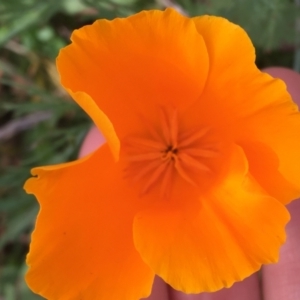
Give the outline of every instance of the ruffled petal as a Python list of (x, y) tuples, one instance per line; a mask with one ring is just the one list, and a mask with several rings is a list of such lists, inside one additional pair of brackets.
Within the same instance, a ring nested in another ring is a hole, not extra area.
[(274, 197), (284, 204), (286, 204), (300, 197), (299, 168), (297, 163), (300, 159), (299, 154), (300, 150), (296, 151), (294, 150), (299, 149), (299, 145), (297, 145), (297, 139), (300, 131), (293, 127), (291, 131), (287, 129), (285, 132), (281, 132), (281, 137), (277, 138), (282, 140), (275, 149), (265, 143), (258, 142), (254, 139), (246, 141), (244, 139), (241, 143), (249, 161), (249, 168), (251, 173), (268, 194)]
[(268, 74), (261, 73), (256, 79), (251, 82), (245, 88), (244, 93), (252, 95), (251, 100), (241, 104), (235, 125), (238, 130), (236, 132), (236, 139), (243, 147), (249, 161), (250, 171), (263, 188), (271, 195), (285, 204), (300, 197), (300, 170), (298, 162), (300, 161), (300, 114), (296, 105), (292, 100), (286, 89), (284, 82), (280, 80), (271, 78)]
[[(263, 263), (277, 262), (280, 245), (285, 241), (284, 225), (289, 221), (289, 215), (285, 207), (278, 201), (264, 193), (251, 177), (248, 172), (246, 157), (240, 147), (236, 146), (231, 159), (229, 174), (221, 183), (205, 196), (199, 196), (200, 208), (190, 210), (190, 199), (185, 199), (186, 204), (184, 208), (178, 206), (171, 201), (160, 206), (140, 212), (136, 217), (134, 223), (134, 242), (143, 259), (154, 271), (174, 288), (187, 293), (197, 293), (205, 291), (215, 291), (224, 287), (229, 287), (236, 281), (240, 281), (260, 268)], [(184, 199), (185, 194), (177, 196)]]
[(222, 18), (204, 16), (204, 17), (193, 18), (199, 32), (204, 38), (208, 51), (210, 63), (210, 69), (205, 89), (199, 100), (191, 109), (186, 112), (186, 126), (192, 126), (201, 120), (205, 125), (213, 128), (224, 138), (239, 144), (243, 147), (249, 162), (250, 172), (264, 189), (271, 195), (285, 204), (300, 197), (300, 168), (296, 162), (300, 160), (300, 115), (296, 106), (292, 101), (283, 82), (259, 71), (254, 65), (255, 53), (250, 40), (244, 30)]
[(173, 106), (180, 110), (188, 106), (198, 98), (204, 87), (209, 67), (208, 56), (205, 44), (201, 35), (199, 35), (193, 21), (168, 8), (166, 11), (144, 11), (125, 19), (116, 19), (112, 21), (98, 20), (94, 24), (75, 31), (72, 36), (73, 43), (62, 50), (58, 58), (57, 63), (63, 86), (74, 93), (80, 91), (88, 94), (108, 117), (114, 126), (119, 139), (140, 127), (144, 116), (151, 117), (155, 122), (158, 106)]
[[(249, 162), (249, 168), (251, 173), (259, 183), (269, 194), (285, 204), (300, 197), (300, 170), (299, 166), (296, 162), (300, 161), (300, 115), (297, 107), (286, 90), (285, 84), (280, 80), (274, 79), (267, 74), (259, 73), (254, 79), (250, 80), (243, 87), (236, 90), (236, 94), (233, 96), (234, 104), (226, 109), (234, 116), (231, 125), (222, 127), (234, 135), (234, 140), (242, 146)], [(244, 97), (244, 95), (251, 95), (251, 97)]]
[(119, 163), (115, 163), (108, 146), (104, 145), (92, 155), (75, 162), (57, 166), (35, 168), (32, 175), (38, 176), (28, 180), (25, 186), (26, 192), (35, 194), (40, 204), (41, 208), (33, 235), (27, 262), (30, 267), (26, 279), (30, 287), (36, 292), (48, 299), (92, 299), (116, 299), (135, 300), (150, 295), (154, 274), (141, 259), (133, 244), (132, 231), (133, 218), (137, 211), (141, 209), (142, 203), (123, 180), (122, 168)]

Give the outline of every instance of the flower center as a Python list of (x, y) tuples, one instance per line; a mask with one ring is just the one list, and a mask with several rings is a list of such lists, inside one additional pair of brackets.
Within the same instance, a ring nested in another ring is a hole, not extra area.
[(125, 170), (127, 176), (134, 182), (143, 181), (144, 184), (141, 191), (141, 196), (152, 190), (156, 185), (160, 185), (160, 192), (162, 197), (167, 197), (169, 196), (173, 180), (176, 173), (180, 175), (186, 181), (195, 186), (199, 186), (199, 174), (202, 176), (211, 174), (210, 159), (214, 157), (219, 153), (215, 143), (208, 142), (206, 137), (210, 134), (210, 129), (206, 127), (199, 128), (195, 130), (181, 132), (178, 123), (178, 115), (176, 109), (167, 109), (165, 108), (160, 110), (159, 120), (160, 126), (158, 131), (148, 125), (149, 134), (147, 138), (143, 137), (130, 137), (125, 140), (125, 151), (128, 162), (128, 166)]

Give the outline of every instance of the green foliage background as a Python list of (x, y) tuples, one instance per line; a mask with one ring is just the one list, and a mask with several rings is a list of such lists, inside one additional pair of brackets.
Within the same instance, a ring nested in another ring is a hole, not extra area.
[(245, 28), (256, 46), (258, 66), (281, 65), (300, 70), (300, 10), (299, 1), (277, 0), (182, 0), (175, 1), (161, 0), (54, 0), (47, 1), (34, 0), (1, 0), (0, 5), (0, 300), (29, 300), (42, 299), (29, 291), (23, 278), (26, 267), (24, 262), (38, 206), (33, 197), (24, 193), (22, 187), (32, 167), (63, 162), (75, 159), (83, 139), (91, 123), (87, 116), (75, 105), (60, 86), (55, 66), (55, 59), (60, 48), (68, 44), (72, 30), (93, 22), (96, 18), (105, 18), (124, 17), (144, 9), (163, 9), (167, 6), (174, 6), (190, 16), (205, 14), (221, 15)]

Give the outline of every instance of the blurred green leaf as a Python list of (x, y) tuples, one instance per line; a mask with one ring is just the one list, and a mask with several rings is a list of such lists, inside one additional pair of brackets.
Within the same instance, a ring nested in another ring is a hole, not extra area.
[(119, 5), (130, 6), (135, 4), (136, 0), (112, 0), (112, 3)]
[(46, 42), (50, 40), (54, 37), (55, 34), (53, 29), (49, 26), (44, 26), (38, 30), (36, 34), (39, 41), (44, 42)]
[(221, 1), (217, 0), (210, 0), (208, 4), (206, 1), (180, 0), (178, 2), (189, 15), (194, 16), (206, 14), (222, 16), (239, 25), (246, 30), (255, 45), (267, 50), (271, 50), (287, 44), (295, 44), (295, 26), (296, 20), (300, 15), (300, 7), (296, 5), (294, 1), (270, 0), (257, 0), (253, 1), (245, 0), (225, 0)]
[[(43, 23), (58, 10), (60, 9), (59, 1), (53, 0), (48, 2), (44, 1), (34, 2), (32, 6), (20, 5), (20, 1), (12, 1), (11, 6), (14, 2), (17, 8), (14, 7), (14, 14), (11, 14), (11, 18), (0, 28), (0, 47), (10, 39), (21, 32), (34, 25)], [(8, 7), (6, 13), (11, 12)]]
[(18, 212), (15, 211), (14, 214), (7, 223), (7, 228), (4, 234), (1, 236), (0, 241), (0, 248), (2, 248), (7, 242), (12, 241), (17, 237), (18, 237), (21, 232), (23, 232), (24, 228), (29, 228), (36, 216), (38, 210), (37, 207), (30, 205), (32, 204), (26, 204), (28, 205), (24, 207), (22, 203), (19, 203), (18, 208), (19, 206)]
[(80, 12), (88, 7), (82, 2), (84, 1), (78, 0), (71, 0), (73, 1), (68, 0), (64, 0), (63, 2), (62, 0), (62, 5), (64, 8), (64, 9), (68, 14), (73, 15)]

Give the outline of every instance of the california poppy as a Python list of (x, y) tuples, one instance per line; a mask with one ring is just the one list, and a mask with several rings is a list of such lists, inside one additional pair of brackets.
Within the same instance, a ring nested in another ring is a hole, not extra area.
[(145, 11), (124, 19), (98, 20), (93, 24), (74, 31), (71, 44), (60, 51), (57, 62), (62, 84), (73, 98), (87, 113), (106, 137), (107, 142), (92, 154), (74, 162), (53, 166), (39, 167), (32, 170), (33, 177), (26, 182), (25, 189), (36, 196), (41, 206), (27, 259), (29, 267), (27, 282), (34, 291), (49, 299), (114, 299), (134, 300), (149, 296), (154, 276), (158, 275), (174, 288), (187, 293), (219, 290), (243, 279), (259, 269), (264, 264), (278, 261), (279, 248), (285, 240), (284, 228), (290, 217), (284, 205), (300, 196), (300, 137), (300, 115), (283, 82), (259, 71), (255, 65), (255, 51), (246, 33), (239, 27), (220, 17), (207, 16), (188, 18), (171, 9), (164, 11)]

